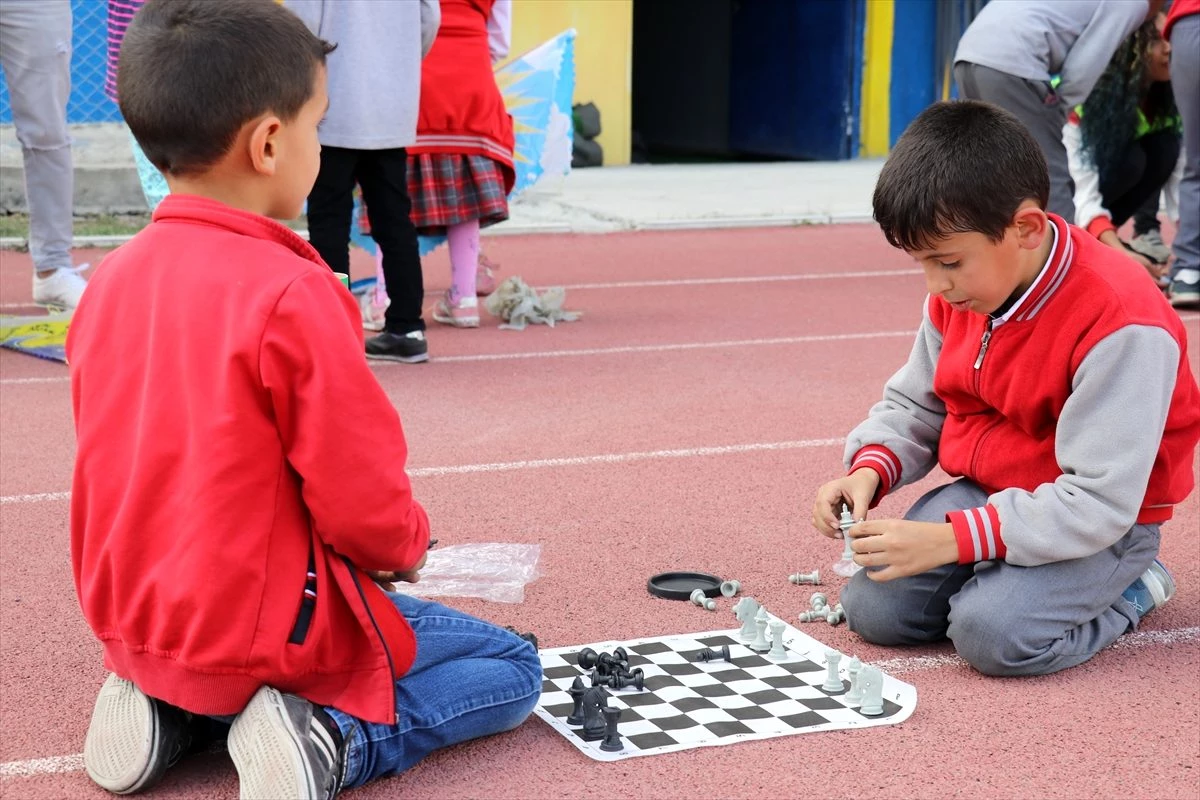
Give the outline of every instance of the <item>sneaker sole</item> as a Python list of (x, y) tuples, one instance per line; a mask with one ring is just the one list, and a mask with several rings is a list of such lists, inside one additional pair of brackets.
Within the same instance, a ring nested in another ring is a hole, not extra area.
[(239, 775), (241, 800), (316, 800), (319, 796), (310, 767), (301, 752), (300, 733), (295, 729), (287, 712), (280, 691), (262, 686), (235, 720), (228, 735), (228, 750)]
[(459, 328), (478, 328), (480, 323), (480, 317), (459, 318), (442, 316), (437, 314), (433, 314), (433, 319), (440, 323)]
[(91, 780), (108, 791), (118, 795), (136, 792), (157, 781), (166, 770), (166, 760), (160, 757), (162, 738), (152, 700), (128, 681), (121, 679), (114, 674), (109, 676), (98, 695), (91, 723), (87, 733), (84, 749), (85, 768)]
[(370, 360), (379, 360), (415, 364), (428, 362), (429, 358), (427, 353), (416, 356), (403, 356), (366, 353), (366, 358)]
[(1200, 304), (1200, 292), (1185, 292), (1181, 293), (1175, 292), (1170, 296), (1170, 302), (1172, 306), (1188, 306)]

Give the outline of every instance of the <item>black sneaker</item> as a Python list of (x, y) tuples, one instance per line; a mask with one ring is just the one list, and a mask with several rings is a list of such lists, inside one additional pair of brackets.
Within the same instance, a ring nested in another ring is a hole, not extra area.
[(423, 331), (415, 331), (404, 334), (397, 334), (385, 331), (365, 341), (366, 354), (368, 358), (409, 363), (419, 363), (428, 361), (428, 345)]
[(102, 788), (117, 794), (130, 794), (152, 788), (192, 744), (191, 715), (175, 707), (150, 697), (129, 681), (110, 674), (99, 692), (84, 745), (84, 764), (89, 777)]
[(531, 643), (536, 651), (538, 648), (538, 640), (535, 634), (531, 632), (520, 633), (518, 629), (512, 626), (504, 626), (504, 630), (505, 630)]
[(335, 722), (322, 708), (302, 698), (265, 686), (258, 691), (232, 724), (228, 739), (228, 749), (239, 775), (241, 800), (332, 800), (339, 792), (344, 778), (345, 755), (343, 738)]

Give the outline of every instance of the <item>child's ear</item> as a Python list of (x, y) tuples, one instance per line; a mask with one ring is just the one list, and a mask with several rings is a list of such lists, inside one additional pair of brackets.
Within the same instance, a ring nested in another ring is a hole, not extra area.
[(274, 115), (266, 115), (253, 124), (248, 138), (249, 154), (252, 167), (256, 172), (265, 176), (272, 176), (276, 173), (279, 142), (279, 135), (282, 129), (282, 121)]
[(1013, 224), (1017, 233), (1019, 246), (1025, 249), (1036, 249), (1041, 245), (1049, 231), (1050, 222), (1045, 211), (1031, 200), (1024, 201), (1013, 216)]

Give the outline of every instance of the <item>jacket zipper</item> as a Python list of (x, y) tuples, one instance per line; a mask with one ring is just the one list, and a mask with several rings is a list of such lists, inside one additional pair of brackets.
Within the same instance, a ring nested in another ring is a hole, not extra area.
[(357, 589), (364, 608), (370, 620), (387, 658), (389, 681), (391, 688), (392, 696), (393, 722), (395, 718), (395, 711), (398, 701), (394, 663), (389, 649), (368, 602), (360, 580), (351, 561), (346, 556), (341, 556)]
[(288, 638), (288, 643), (299, 645), (304, 643), (308, 633), (315, 608), (317, 593), (314, 551), (311, 540), (305, 583), (300, 607), (295, 624)]
[(975, 371), (974, 380), (974, 388), (978, 394), (981, 382), (981, 369), (992, 335), (992, 320), (989, 318), (986, 323), (986, 327), (981, 339), (979, 352), (973, 366)]

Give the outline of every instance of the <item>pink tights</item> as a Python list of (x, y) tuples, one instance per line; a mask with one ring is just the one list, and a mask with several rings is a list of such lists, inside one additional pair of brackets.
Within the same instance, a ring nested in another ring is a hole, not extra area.
[(480, 229), (478, 219), (470, 221), (448, 226), (447, 235), (452, 275), (452, 294), (455, 300), (464, 297), (476, 297), (476, 280), (480, 243)]

